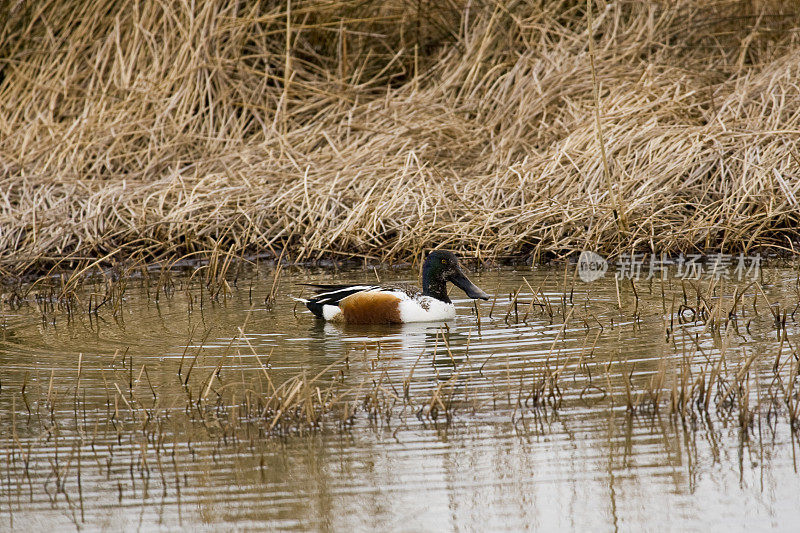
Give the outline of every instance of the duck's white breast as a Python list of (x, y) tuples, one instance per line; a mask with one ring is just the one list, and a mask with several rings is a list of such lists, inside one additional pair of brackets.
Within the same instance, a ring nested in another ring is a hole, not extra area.
[(452, 303), (446, 303), (434, 298), (427, 296), (418, 296), (414, 297), (407, 297), (399, 303), (401, 322), (417, 322), (447, 320), (454, 318), (456, 314), (455, 308)]

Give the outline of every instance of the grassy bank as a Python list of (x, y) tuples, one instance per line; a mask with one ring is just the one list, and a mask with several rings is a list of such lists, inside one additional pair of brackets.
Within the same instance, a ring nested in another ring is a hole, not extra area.
[(0, 7), (0, 185), (0, 266), (3, 275), (43, 272), (55, 265), (71, 268), (100, 258), (150, 261), (211, 254), (286, 250), (294, 260), (359, 254), (387, 260), (410, 256), (435, 243), (485, 256), (557, 253), (588, 247), (609, 254), (634, 247), (670, 253), (708, 249), (747, 250), (754, 246), (793, 251), (798, 236), (800, 184), (800, 33), (796, 28), (800, 12), (793, 2), (750, 1), (596, 2), (589, 17), (584, 1), (504, 2), (342, 1), (147, 3), (5, 0)]

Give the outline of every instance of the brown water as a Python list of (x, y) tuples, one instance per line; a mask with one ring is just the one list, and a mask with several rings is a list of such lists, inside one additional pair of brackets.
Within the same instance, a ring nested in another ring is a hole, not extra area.
[[(154, 298), (154, 281), (130, 280), (116, 314), (109, 303), (94, 315), (57, 309), (42, 313), (43, 303), (4, 304), (0, 325), (0, 529), (258, 529), (517, 530), (529, 527), (546, 530), (795, 530), (800, 522), (800, 478), (786, 398), (796, 399), (798, 328), (792, 312), (800, 298), (794, 269), (767, 269), (759, 286), (726, 282), (710, 290), (708, 279), (699, 284), (710, 302), (728, 306), (744, 290), (737, 321), (719, 329), (677, 311), (680, 303), (698, 304), (691, 285), (677, 280), (638, 283), (638, 305), (627, 281), (617, 287), (612, 276), (586, 284), (556, 269), (487, 270), (471, 277), (498, 301), (480, 303), (480, 325), (471, 301), (455, 300), (459, 317), (447, 324), (417, 324), (398, 327), (342, 327), (321, 323), (287, 297), (301, 294), (297, 282), (374, 282), (375, 271), (283, 271), (274, 305), (264, 304), (274, 273), (265, 267), (240, 278), (228, 296), (212, 302), (189, 277), (173, 278), (173, 293)], [(361, 399), (345, 425), (335, 412), (325, 417), (317, 430), (279, 425), (269, 434), (269, 420), (243, 420), (226, 430), (235, 398), (220, 408), (217, 421), (194, 414), (186, 398), (206, 393), (213, 411), (213, 399), (266, 374), (277, 384), (303, 372), (314, 375), (332, 366), (323, 377), (357, 399), (360, 391), (373, 391), (382, 404), (373, 418)], [(696, 406), (671, 404), (670, 395), (716, 369), (725, 391), (738, 374), (753, 421), (740, 423), (741, 403), (714, 396), (707, 414)], [(383, 270), (381, 280), (413, 280), (416, 272)], [(788, 316), (781, 341), (769, 305)], [(82, 302), (103, 289), (101, 283), (82, 289)], [(663, 390), (654, 410), (648, 390)], [(521, 289), (515, 306), (508, 297)]]

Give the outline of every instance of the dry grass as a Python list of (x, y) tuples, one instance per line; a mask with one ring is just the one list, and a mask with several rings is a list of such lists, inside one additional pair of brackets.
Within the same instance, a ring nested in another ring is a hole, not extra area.
[[(42, 272), (56, 265), (73, 268), (134, 257), (146, 262), (189, 256), (216, 257), (286, 249), (293, 260), (358, 254), (384, 260), (411, 256), (436, 243), (486, 258), (525, 253), (534, 257), (588, 247), (610, 254), (633, 247), (669, 252), (714, 248), (743, 251), (755, 246), (792, 250), (797, 237), (800, 179), (800, 36), (794, 26), (799, 13), (794, 2), (758, 1), (599, 2), (593, 5), (593, 32), (588, 31), (587, 3), (580, 0), (541, 2), (378, 2), (373, 0), (320, 2), (84, 2), (0, 0), (0, 28), (0, 269), (4, 275)], [(618, 198), (618, 222), (612, 212)]]

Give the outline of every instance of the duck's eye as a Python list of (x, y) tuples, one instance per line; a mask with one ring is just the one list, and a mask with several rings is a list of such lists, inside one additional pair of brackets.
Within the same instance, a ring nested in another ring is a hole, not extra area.
[(447, 260), (446, 259), (442, 259), (441, 262), (443, 265), (447, 263)]

